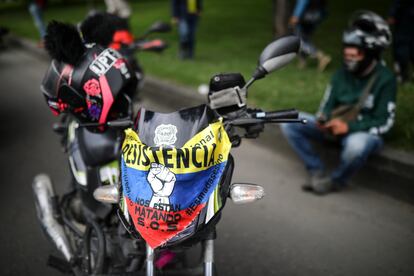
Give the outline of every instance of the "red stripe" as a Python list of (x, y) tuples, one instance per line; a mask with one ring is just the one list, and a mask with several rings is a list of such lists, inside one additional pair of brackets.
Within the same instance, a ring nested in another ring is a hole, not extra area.
[(155, 248), (162, 245), (175, 236), (186, 229), (197, 216), (205, 206), (207, 204), (200, 204), (192, 211), (191, 215), (187, 214), (187, 210), (183, 210), (175, 212), (171, 212), (163, 211), (148, 207), (142, 206), (134, 202), (127, 197), (126, 198), (128, 211), (133, 221), (135, 228), (151, 248)]
[(103, 101), (103, 106), (99, 121), (102, 124), (106, 122), (107, 116), (114, 100), (113, 97), (112, 92), (109, 85), (105, 75), (101, 75), (99, 78), (100, 85), (102, 93)]

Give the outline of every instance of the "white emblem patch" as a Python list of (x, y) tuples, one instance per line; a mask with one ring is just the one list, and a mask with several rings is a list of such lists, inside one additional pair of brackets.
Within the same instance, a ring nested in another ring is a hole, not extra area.
[(371, 93), (366, 99), (365, 104), (364, 102), (364, 107), (368, 109), (372, 109), (374, 106), (374, 97)]
[(103, 75), (113, 66), (117, 59), (121, 57), (119, 53), (112, 49), (108, 48), (99, 54), (99, 56), (93, 61), (89, 67), (89, 69), (99, 76)]
[(166, 124), (161, 124), (155, 129), (155, 133), (154, 142), (157, 146), (169, 145), (173, 145), (177, 140), (177, 135), (176, 137), (177, 132), (177, 128), (176, 126), (171, 124), (165, 125)]

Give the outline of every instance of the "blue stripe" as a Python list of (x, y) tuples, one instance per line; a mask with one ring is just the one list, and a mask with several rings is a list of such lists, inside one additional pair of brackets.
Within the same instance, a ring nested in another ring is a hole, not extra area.
[[(170, 204), (176, 206), (180, 205), (180, 210), (186, 209), (192, 205), (198, 196), (200, 200), (197, 205), (207, 202), (209, 197), (219, 182), (224, 171), (227, 162), (223, 162), (203, 171), (184, 174), (176, 174), (176, 182), (172, 193), (170, 197)], [(123, 193), (136, 203), (137, 198), (150, 201), (152, 197), (153, 192), (147, 180), (148, 171), (142, 171), (127, 167), (122, 157), (121, 164)], [(204, 196), (200, 194), (204, 191)]]

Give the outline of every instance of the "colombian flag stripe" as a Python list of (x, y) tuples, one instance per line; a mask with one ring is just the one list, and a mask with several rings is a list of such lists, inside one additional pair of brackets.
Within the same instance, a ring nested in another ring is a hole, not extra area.
[(227, 161), (228, 153), (231, 147), (231, 144), (227, 135), (222, 126), (221, 121), (208, 126), (191, 139), (181, 148), (173, 148), (149, 147), (142, 143), (136, 133), (131, 129), (125, 130), (126, 136), (123, 145), (123, 155), (126, 165), (131, 168), (142, 171), (148, 171), (151, 163), (159, 163), (164, 165), (170, 169), (173, 173), (180, 174), (196, 172), (205, 170), (219, 163)]
[[(168, 212), (156, 210), (152, 208), (144, 207), (135, 205), (131, 200), (127, 199), (127, 206), (134, 206), (134, 212), (129, 212), (136, 228), (144, 239), (152, 248), (156, 248), (169, 240), (184, 230), (189, 226), (194, 219), (194, 217), (188, 216), (185, 211), (177, 212)], [(194, 211), (197, 215), (205, 206), (205, 204), (200, 204)]]
[[(222, 163), (200, 172), (185, 174), (176, 174), (176, 183), (180, 183), (180, 185), (175, 185), (171, 195), (169, 198), (170, 202), (169, 203), (174, 210), (182, 210), (194, 205), (195, 200), (198, 204), (208, 202), (208, 195), (214, 191), (218, 183), (225, 168), (227, 162), (222, 162)], [(148, 172), (136, 170), (128, 167), (122, 159), (123, 178), (123, 193), (131, 200), (145, 204), (142, 200), (143, 199), (149, 200), (153, 194), (153, 191), (148, 184), (147, 177)], [(193, 197), (198, 194), (197, 202)], [(130, 185), (134, 185), (134, 189), (129, 189)]]

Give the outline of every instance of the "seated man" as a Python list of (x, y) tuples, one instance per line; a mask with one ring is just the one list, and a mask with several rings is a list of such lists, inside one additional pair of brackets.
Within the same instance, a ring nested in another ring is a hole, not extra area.
[[(384, 143), (381, 135), (389, 131), (394, 122), (394, 118), (396, 91), (396, 80), (392, 72), (381, 63), (381, 51), (390, 44), (391, 35), (387, 23), (379, 16), (371, 12), (363, 12), (355, 15), (350, 27), (343, 33), (343, 66), (333, 76), (327, 89), (316, 117), (309, 114), (300, 114), (309, 121), (307, 125), (283, 124), (281, 128), (283, 133), (292, 147), (303, 161), (309, 173), (309, 181), (302, 188), (307, 191), (311, 191), (317, 194), (323, 194), (346, 186), (350, 178), (365, 162), (369, 155), (380, 149)], [(330, 175), (326, 174), (324, 164), (312, 148), (309, 139), (322, 141), (330, 137), (340, 142), (342, 148), (339, 166)]]

